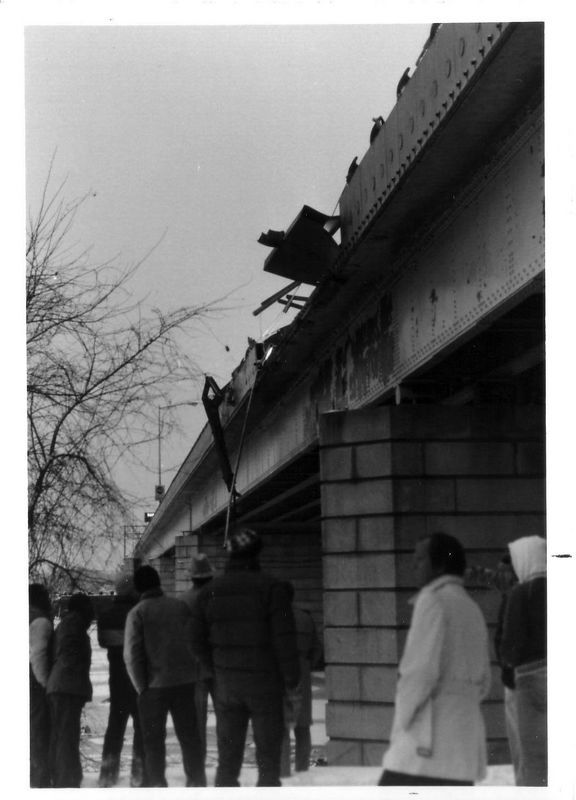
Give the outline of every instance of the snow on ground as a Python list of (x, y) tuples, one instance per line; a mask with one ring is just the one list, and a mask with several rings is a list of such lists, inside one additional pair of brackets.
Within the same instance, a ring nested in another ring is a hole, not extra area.
[[(326, 735), (324, 722), (326, 701), (322, 676), (314, 675), (313, 693), (312, 762), (319, 762), (319, 766), (312, 764), (309, 771), (294, 774), (289, 778), (283, 779), (283, 786), (376, 786), (381, 771), (381, 767), (341, 767), (322, 765), (325, 760)], [(98, 779), (103, 741), (108, 715), (108, 664), (106, 651), (98, 646), (95, 629), (91, 631), (93, 652), (92, 657), (91, 679), (93, 686), (93, 700), (85, 706), (82, 721), (81, 755), (84, 773), (82, 788), (96, 788)], [(181, 764), (181, 752), (169, 717), (167, 737), (167, 779), (170, 787), (184, 786), (184, 775)], [(210, 708), (207, 730), (207, 753), (206, 768), (209, 787), (213, 786), (217, 760), (215, 717)], [(240, 778), (241, 786), (256, 786), (257, 776), (253, 739), (248, 734), (244, 763)], [(489, 767), (487, 779), (480, 785), (487, 786), (510, 786), (514, 784), (511, 765)], [(132, 732), (131, 722), (129, 722), (121, 761), (121, 774), (118, 788), (129, 787)]]

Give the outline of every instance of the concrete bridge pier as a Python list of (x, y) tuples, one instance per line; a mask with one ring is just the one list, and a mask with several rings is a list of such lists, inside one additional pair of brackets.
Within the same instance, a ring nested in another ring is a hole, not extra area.
[[(327, 709), (328, 760), (330, 764), (373, 765), (380, 763), (392, 722), (397, 669), (410, 619), (409, 597), (416, 591), (411, 572), (412, 549), (419, 536), (441, 529), (458, 537), (466, 549), (469, 566), (494, 567), (508, 542), (523, 535), (544, 534), (544, 431), (542, 406), (450, 407), (428, 406), (390, 406), (325, 414), (320, 420), (320, 471), (322, 502), (322, 541)], [(490, 763), (506, 763), (508, 759), (499, 671), (494, 663), (492, 691), (484, 706)], [(495, 588), (470, 585), (472, 593), (486, 615), (492, 636), (500, 598)]]

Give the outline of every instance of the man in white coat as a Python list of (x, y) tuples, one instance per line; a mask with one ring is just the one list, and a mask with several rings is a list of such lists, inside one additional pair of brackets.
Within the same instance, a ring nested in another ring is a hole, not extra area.
[(413, 600), (414, 611), (403, 656), (400, 663), (390, 747), (385, 754), (383, 762), (384, 769), (379, 785), (472, 785), (486, 775), (485, 728), (480, 706), (490, 687), (489, 638), (483, 614), (462, 585), (466, 564), (464, 551), (458, 540), (444, 533), (435, 533), (417, 542), (414, 563), (419, 592)]

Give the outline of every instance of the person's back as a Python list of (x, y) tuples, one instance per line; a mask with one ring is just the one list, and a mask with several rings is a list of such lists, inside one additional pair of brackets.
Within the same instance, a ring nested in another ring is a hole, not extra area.
[(153, 567), (144, 564), (134, 574), (135, 589), (140, 593), (140, 601), (128, 614), (125, 633), (124, 658), (130, 678), (138, 694), (138, 707), (142, 729), (148, 786), (165, 787), (166, 748), (165, 744), (167, 715), (171, 715), (177, 737), (180, 743), (187, 786), (205, 786), (204, 754), (195, 704), (193, 673), (197, 663), (191, 648), (191, 616), (189, 608), (182, 600), (166, 596), (162, 590), (158, 573)]
[(297, 647), (301, 660), (304, 659), (314, 665), (320, 658), (322, 651), (321, 644), (317, 632), (313, 617), (310, 611), (295, 606), (293, 610), (295, 622), (297, 638)]
[(126, 621), (129, 612), (137, 603), (137, 598), (133, 598), (129, 596), (117, 594), (113, 599), (112, 605), (101, 612), (97, 620), (97, 628), (98, 642), (101, 647), (105, 648), (115, 656), (118, 650), (123, 648), (123, 640)]
[(261, 572), (258, 557), (262, 544), (259, 536), (251, 530), (241, 530), (228, 541), (229, 558), (224, 575), (215, 578), (201, 590), (193, 610), (193, 646), (206, 667), (213, 670), (219, 759), (215, 786), (239, 786), (238, 779), (242, 764), (248, 721), (252, 722), (259, 775), (257, 786), (280, 786), (280, 761), (283, 732), (283, 688), (293, 688), (299, 680), (299, 664), (294, 621), (287, 584)]
[(455, 682), (463, 681), (477, 685), (480, 693), (485, 691), (486, 673), (486, 655), (489, 650), (488, 634), (485, 619), (478, 605), (471, 597), (462, 584), (448, 581), (443, 586), (438, 588), (434, 593), (435, 600), (440, 604), (445, 621), (445, 638), (440, 665), (441, 678), (438, 691), (442, 691), (444, 686), (450, 691)]
[(110, 674), (123, 675), (128, 679), (123, 657), (124, 633), (128, 614), (137, 602), (136, 598), (117, 594), (111, 606), (103, 611), (97, 619), (97, 632), (98, 644), (107, 651), (107, 655), (110, 667)]
[(294, 669), (294, 628), (291, 619), (284, 615), (282, 590), (279, 582), (267, 574), (236, 564), (228, 566), (225, 574), (214, 579), (201, 593), (200, 602), (210, 632), (209, 636), (213, 669), (220, 680), (237, 685), (244, 685), (254, 691), (267, 691), (271, 686), (281, 689), (283, 685), (283, 673)]
[(132, 717), (133, 729), (132, 755), (130, 785), (135, 788), (145, 784), (144, 767), (144, 757), (140, 724), (137, 706), (137, 696), (128, 674), (123, 655), (124, 633), (128, 614), (137, 602), (137, 595), (134, 589), (132, 575), (121, 575), (116, 584), (116, 593), (111, 606), (102, 611), (97, 620), (97, 632), (99, 646), (106, 649), (109, 663), (109, 689), (110, 693), (108, 721), (103, 744), (102, 759), (98, 784), (100, 788), (108, 788), (116, 785), (119, 776), (120, 760), (128, 719)]
[[(152, 589), (144, 593), (139, 603), (133, 608), (128, 616), (125, 638), (125, 649), (129, 654), (127, 662), (131, 676), (137, 687), (142, 685), (139, 668), (145, 665), (146, 675), (146, 686), (150, 688), (173, 686), (189, 683), (196, 668), (196, 660), (193, 654), (190, 641), (190, 611), (182, 600), (164, 595), (161, 589)], [(136, 659), (132, 653), (132, 640), (137, 627), (138, 635), (145, 643), (144, 651), (139, 652)]]
[(85, 620), (76, 610), (69, 610), (63, 618), (56, 629), (54, 636), (53, 658), (54, 662), (47, 685), (47, 694), (61, 693), (80, 696), (85, 700), (90, 700), (92, 696), (92, 687), (90, 679), (91, 649), (90, 641), (86, 628)]
[[(212, 673), (198, 658), (196, 666), (191, 678), (194, 682), (194, 689), (197, 719), (202, 742), (204, 760), (206, 755), (207, 743), (208, 697), (213, 695)], [(214, 578), (214, 569), (205, 553), (195, 553), (191, 558), (189, 575), (193, 586), (180, 595), (180, 599), (185, 602), (191, 612), (195, 611), (201, 589)]]
[(503, 644), (503, 654), (506, 661), (510, 666), (515, 668), (528, 663), (546, 659), (547, 645), (547, 583), (545, 575), (536, 577), (519, 583), (510, 591), (505, 618), (507, 627)]
[[(293, 729), (295, 742), (295, 769), (298, 773), (309, 769), (312, 746), (310, 727), (312, 723), (312, 670), (322, 656), (322, 648), (311, 612), (293, 605), (300, 670), (300, 682), (294, 690), (286, 692), (284, 700), (284, 722), (285, 730), (282, 748), (281, 777), (289, 777), (291, 773), (291, 757), (290, 734)], [(294, 588), (289, 584), (293, 598)]]

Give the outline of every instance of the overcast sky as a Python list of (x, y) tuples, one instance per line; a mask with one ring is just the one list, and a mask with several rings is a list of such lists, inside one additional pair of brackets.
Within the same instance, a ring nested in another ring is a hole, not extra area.
[[(27, 205), (34, 211), (54, 152), (54, 185), (67, 178), (66, 193), (70, 198), (92, 192), (75, 225), (74, 238), (83, 247), (92, 245), (94, 263), (115, 257), (119, 263), (132, 264), (163, 240), (139, 271), (132, 290), (150, 307), (168, 308), (209, 302), (225, 295), (229, 310), (218, 315), (189, 344), (201, 370), (225, 385), (247, 349), (247, 336), (261, 339), (268, 331), (290, 321), (278, 303), (258, 318), (251, 313), (267, 297), (288, 282), (263, 272), (263, 262), (270, 251), (256, 242), (262, 230), (287, 228), (305, 203), (327, 214), (335, 210), (351, 160), (366, 153), (373, 116), (387, 115), (395, 103), (396, 85), (406, 67), (413, 66), (429, 33), (429, 22), (418, 25), (171, 27), (31, 26), (25, 32)], [(177, 413), (185, 434), (162, 437), (163, 482), (167, 485), (205, 422), (204, 409), (183, 407)], [(148, 469), (119, 472), (120, 483), (140, 498), (134, 507), (140, 521), (144, 510), (152, 510), (157, 456), (151, 447)], [(170, 399), (174, 403), (200, 396), (201, 381)]]

